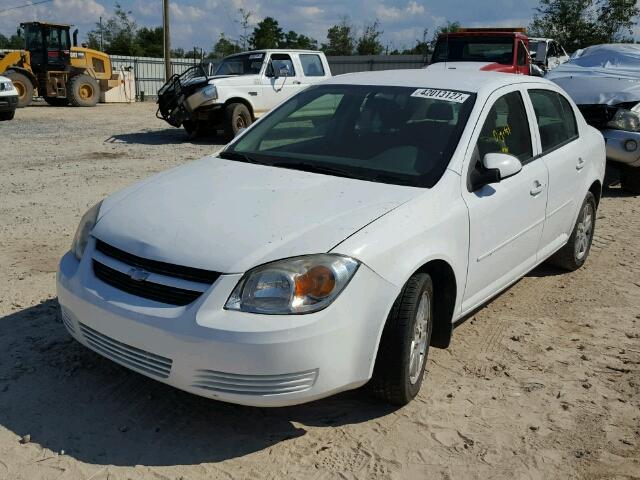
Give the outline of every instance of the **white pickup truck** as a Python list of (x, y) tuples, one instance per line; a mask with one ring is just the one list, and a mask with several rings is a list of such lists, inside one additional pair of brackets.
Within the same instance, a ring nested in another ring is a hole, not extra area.
[(206, 130), (224, 130), (226, 137), (234, 137), (240, 129), (245, 128), (284, 99), (309, 86), (331, 77), (329, 65), (323, 52), (307, 50), (256, 50), (225, 57), (212, 73), (206, 64), (195, 66), (181, 74), (172, 76), (158, 92), (158, 116), (177, 128), (183, 126), (191, 139)]

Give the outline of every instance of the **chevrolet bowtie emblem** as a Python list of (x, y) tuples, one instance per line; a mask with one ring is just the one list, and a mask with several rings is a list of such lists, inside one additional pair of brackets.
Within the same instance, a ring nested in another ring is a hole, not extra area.
[(128, 273), (131, 279), (137, 282), (140, 282), (145, 280), (149, 277), (150, 273), (144, 270), (137, 268), (131, 268)]

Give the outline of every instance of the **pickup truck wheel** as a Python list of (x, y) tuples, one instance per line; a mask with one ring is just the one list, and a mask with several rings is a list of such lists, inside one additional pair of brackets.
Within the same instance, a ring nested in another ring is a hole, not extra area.
[(32, 103), (34, 92), (34, 87), (31, 81), (28, 77), (21, 73), (12, 70), (2, 74), (9, 78), (13, 83), (18, 93), (18, 108), (22, 108), (28, 106)]
[(235, 137), (240, 129), (249, 127), (252, 122), (251, 114), (248, 108), (242, 103), (233, 103), (226, 106), (225, 111), (225, 116), (224, 129), (226, 138), (231, 138)]
[(11, 120), (13, 119), (15, 115), (15, 111), (12, 111), (8, 112), (0, 112), (0, 121), (6, 121)]
[(404, 405), (408, 403), (418, 394), (423, 380), (431, 336), (433, 321), (433, 285), (431, 277), (424, 272), (413, 275), (407, 282), (393, 305), (382, 334), (370, 387), (374, 395), (391, 404)]
[(196, 139), (202, 132), (202, 127), (201, 122), (188, 120), (183, 122), (183, 126), (187, 135), (188, 139), (191, 140)]
[(550, 262), (555, 265), (567, 271), (574, 271), (581, 267), (585, 262), (589, 253), (593, 237), (596, 219), (596, 203), (595, 198), (591, 192), (588, 192), (582, 206), (572, 233), (566, 245), (550, 258)]
[(640, 194), (640, 167), (626, 167), (621, 170), (621, 185), (624, 190), (629, 193), (636, 194), (636, 195)]

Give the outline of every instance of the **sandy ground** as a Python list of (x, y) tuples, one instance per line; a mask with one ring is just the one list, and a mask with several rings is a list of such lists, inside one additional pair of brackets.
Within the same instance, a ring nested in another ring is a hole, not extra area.
[(405, 408), (393, 409), (370, 400), (364, 392), (352, 392), (303, 406), (271, 410), (228, 405), (183, 393), (120, 367), (81, 347), (66, 334), (58, 313), (54, 281), (57, 261), (68, 247), (83, 210), (110, 193), (138, 179), (217, 150), (215, 139), (187, 143), (183, 133), (154, 118), (153, 104), (76, 109), (39, 106), (19, 111), (14, 122), (0, 123), (2, 150), (0, 157), (0, 479), (91, 479), (308, 478), (312, 479), (443, 478), (547, 479), (552, 478), (640, 478), (640, 198), (627, 196), (615, 186), (607, 189), (599, 210), (593, 251), (584, 269), (568, 275), (545, 268), (537, 269), (456, 329), (450, 350), (431, 350), (427, 377), (419, 397)]

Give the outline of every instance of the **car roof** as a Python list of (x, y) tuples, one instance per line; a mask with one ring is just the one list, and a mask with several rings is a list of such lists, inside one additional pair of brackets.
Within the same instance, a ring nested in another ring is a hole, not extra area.
[(488, 94), (503, 86), (522, 83), (538, 83), (542, 85), (555, 85), (551, 82), (538, 77), (523, 75), (475, 70), (467, 68), (457, 68), (453, 66), (447, 66), (444, 62), (431, 65), (422, 69), (409, 69), (351, 73), (335, 76), (322, 83), (330, 84), (374, 85), (379, 86), (396, 86), (453, 90), (484, 94)]
[(323, 52), (316, 50), (294, 49), (261, 49), (259, 50), (254, 50), (242, 52), (230, 55), (224, 58), (227, 58), (242, 55), (261, 53), (307, 53), (320, 54)]

